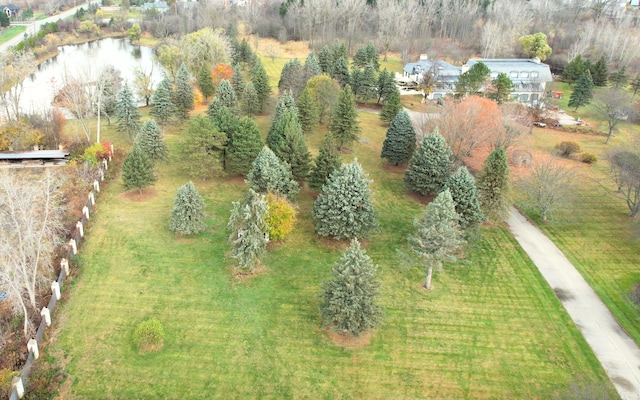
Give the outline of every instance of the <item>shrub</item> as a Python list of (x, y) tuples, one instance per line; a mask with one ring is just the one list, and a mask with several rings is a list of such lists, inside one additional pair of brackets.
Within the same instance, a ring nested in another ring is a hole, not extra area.
[(133, 335), (133, 340), (136, 347), (142, 353), (158, 351), (162, 348), (164, 340), (165, 334), (162, 323), (155, 318), (150, 318), (140, 323), (136, 328)]
[(581, 154), (580, 159), (583, 163), (589, 164), (593, 164), (597, 162), (598, 160), (597, 156), (591, 153), (588, 153), (586, 152)]
[(0, 370), (0, 398), (9, 398), (12, 388), (11, 389), (12, 378), (18, 375), (18, 372), (8, 368)]
[(297, 213), (291, 204), (284, 198), (269, 192), (266, 197), (268, 208), (268, 213), (265, 221), (268, 227), (268, 232), (270, 240), (283, 240), (292, 230), (296, 221), (296, 215)]
[(84, 161), (94, 166), (98, 164), (101, 159), (105, 158), (105, 149), (102, 143), (96, 143), (86, 148), (83, 153), (82, 158)]
[(565, 141), (558, 144), (554, 147), (555, 151), (562, 157), (569, 158), (580, 151), (580, 147), (578, 143), (571, 141)]

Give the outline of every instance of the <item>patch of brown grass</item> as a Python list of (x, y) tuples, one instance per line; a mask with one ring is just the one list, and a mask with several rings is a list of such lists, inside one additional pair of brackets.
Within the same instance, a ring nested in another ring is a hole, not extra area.
[(140, 190), (134, 189), (120, 194), (120, 197), (127, 200), (135, 202), (145, 202), (155, 197), (156, 195), (156, 190), (149, 188)]
[(373, 332), (368, 330), (358, 337), (347, 333), (338, 333), (329, 328), (325, 330), (327, 335), (336, 345), (344, 348), (351, 349), (362, 348), (368, 345), (371, 341), (372, 336)]

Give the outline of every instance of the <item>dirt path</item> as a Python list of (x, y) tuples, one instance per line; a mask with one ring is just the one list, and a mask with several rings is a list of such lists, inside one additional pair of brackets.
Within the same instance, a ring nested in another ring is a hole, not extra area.
[(507, 222), (509, 229), (522, 247), (532, 260), (555, 293), (583, 335), (610, 378), (623, 400), (640, 400), (640, 348), (622, 329), (604, 304), (575, 268), (551, 240), (547, 237), (513, 207)]

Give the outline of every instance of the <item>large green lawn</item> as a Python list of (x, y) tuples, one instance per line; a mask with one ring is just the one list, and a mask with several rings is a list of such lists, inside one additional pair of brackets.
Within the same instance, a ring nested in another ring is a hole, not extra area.
[[(71, 386), (67, 398), (328, 398), (428, 398), (433, 399), (474, 398), (547, 398), (576, 379), (592, 380), (610, 387), (604, 372), (562, 306), (518, 245), (502, 226), (484, 228), (481, 242), (469, 249), (467, 259), (436, 273), (433, 291), (422, 290), (423, 269), (404, 265), (400, 256), (413, 219), (425, 207), (403, 192), (402, 173), (387, 168), (378, 157), (385, 131), (375, 115), (361, 114), (363, 143), (356, 143), (353, 154), (343, 156), (345, 162), (356, 156), (374, 181), (375, 203), (380, 214), (381, 230), (366, 243), (368, 253), (380, 268), (383, 285), (382, 305), (386, 308), (385, 324), (374, 332), (369, 346), (347, 349), (335, 344), (321, 328), (318, 310), (320, 288), (345, 245), (316, 237), (310, 213), (313, 194), (304, 190), (298, 198), (299, 222), (286, 242), (274, 245), (265, 259), (266, 272), (241, 282), (233, 276), (225, 227), (232, 203), (247, 189), (239, 178), (220, 178), (195, 184), (208, 202), (209, 231), (193, 239), (178, 239), (167, 230), (175, 190), (188, 180), (178, 169), (179, 158), (159, 167), (153, 197), (137, 202), (122, 196), (123, 186), (118, 178), (102, 193), (79, 259), (80, 269), (59, 318), (60, 337), (51, 347), (64, 353)], [(167, 334), (164, 348), (156, 354), (138, 355), (132, 343), (132, 332), (139, 322), (154, 315), (164, 323)], [(179, 141), (180, 129), (168, 132), (167, 141), (173, 150)], [(315, 153), (321, 134), (316, 132), (307, 140)], [(260, 117), (261, 126), (266, 126), (267, 117)]]

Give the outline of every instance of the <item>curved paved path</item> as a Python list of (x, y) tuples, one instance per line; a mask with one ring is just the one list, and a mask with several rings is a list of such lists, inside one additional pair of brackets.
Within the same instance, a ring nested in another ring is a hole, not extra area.
[(640, 348), (619, 325), (608, 309), (575, 268), (553, 242), (514, 208), (512, 208), (507, 224), (513, 235), (532, 260), (555, 293), (585, 338), (621, 396), (625, 400), (640, 400)]

